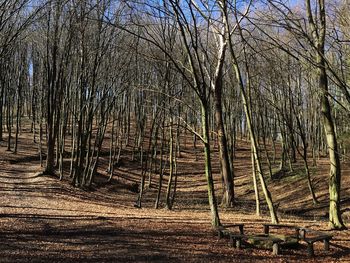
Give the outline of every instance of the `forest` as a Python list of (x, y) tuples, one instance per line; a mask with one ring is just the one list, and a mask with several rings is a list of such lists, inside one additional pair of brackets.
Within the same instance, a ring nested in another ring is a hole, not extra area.
[[(96, 262), (206, 262), (229, 261), (296, 262), (302, 259), (311, 262), (350, 261), (349, 221), (350, 217), (350, 105), (350, 0), (15, 0), (0, 0), (0, 189), (2, 197), (0, 204), (0, 254), (5, 262), (69, 262), (73, 261)], [(282, 227), (297, 229), (301, 248), (284, 248), (281, 238), (268, 235), (243, 234), (243, 224), (249, 234), (276, 227), (279, 234)], [(274, 252), (248, 247), (241, 250), (228, 246), (226, 236), (240, 248), (240, 242), (270, 241)], [(240, 235), (226, 229), (229, 224), (240, 227)], [(304, 235), (311, 229), (317, 230), (312, 238)]]

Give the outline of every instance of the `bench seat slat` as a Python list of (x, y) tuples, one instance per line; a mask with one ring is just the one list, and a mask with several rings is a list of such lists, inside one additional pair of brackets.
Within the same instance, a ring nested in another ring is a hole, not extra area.
[(238, 239), (238, 238), (246, 240), (249, 239), (253, 239), (259, 241), (264, 241), (271, 240), (273, 242), (283, 242), (283, 240), (279, 238), (268, 236), (249, 235), (239, 234), (234, 234), (232, 233), (229, 235), (233, 238)]
[(241, 248), (242, 243), (243, 239), (245, 241), (249, 239), (253, 239), (257, 241), (272, 241), (272, 250), (274, 255), (278, 255), (279, 253), (279, 244), (283, 242), (283, 240), (278, 238), (272, 237), (267, 235), (267, 236), (248, 235), (242, 234), (235, 234), (231, 233), (230, 236), (230, 243), (237, 248)]
[(306, 242), (309, 243), (313, 243), (317, 241), (327, 240), (331, 240), (332, 238), (332, 237), (327, 235), (325, 236), (318, 236), (307, 238), (309, 237), (302, 239)]

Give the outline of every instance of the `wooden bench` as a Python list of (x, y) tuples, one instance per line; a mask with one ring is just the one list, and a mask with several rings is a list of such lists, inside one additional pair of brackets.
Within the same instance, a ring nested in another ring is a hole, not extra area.
[(305, 242), (307, 243), (307, 249), (309, 258), (314, 256), (314, 250), (313, 245), (314, 243), (319, 241), (323, 241), (324, 245), (324, 248), (327, 252), (329, 249), (329, 245), (331, 238), (332, 240), (332, 235), (327, 234), (322, 232), (310, 230), (311, 229), (301, 228), (300, 231), (300, 239)]
[(228, 236), (230, 236), (230, 243), (232, 246), (240, 249), (242, 246), (242, 241), (246, 241), (250, 239), (254, 240), (255, 241), (271, 241), (272, 243), (272, 250), (274, 255), (279, 255), (280, 251), (280, 244), (281, 242), (282, 244), (283, 240), (278, 238), (272, 237), (268, 235), (252, 235), (236, 234), (232, 234), (232, 233)]
[(244, 234), (244, 224), (229, 224), (227, 225), (223, 225), (216, 227), (216, 230), (218, 234), (218, 238), (222, 238), (224, 236), (229, 236), (232, 232), (231, 228), (238, 228), (240, 234)]
[(290, 236), (297, 239), (298, 241), (299, 239), (299, 235), (300, 227), (293, 225), (279, 224), (275, 224), (269, 223), (267, 224), (263, 224), (264, 232), (265, 235), (269, 235), (270, 233), (270, 228), (275, 228), (282, 229), (282, 228), (286, 229), (290, 229), (294, 230), (294, 235)]
[(329, 244), (332, 237), (331, 235), (326, 234), (322, 232), (317, 231), (292, 225), (274, 224), (263, 224), (264, 230), (264, 234), (267, 234), (266, 235), (270, 234), (270, 228), (275, 228), (282, 229), (280, 228), (294, 229), (295, 231), (295, 235), (292, 235), (293, 238), (296, 237), (298, 241), (303, 241), (307, 243), (307, 248), (309, 258), (310, 257), (314, 256), (314, 252), (313, 245), (315, 242), (322, 241), (324, 242), (324, 248), (327, 252), (329, 249)]

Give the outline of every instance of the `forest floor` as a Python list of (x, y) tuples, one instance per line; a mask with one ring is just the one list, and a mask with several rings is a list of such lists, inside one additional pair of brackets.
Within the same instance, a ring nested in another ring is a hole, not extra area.
[[(334, 236), (331, 242), (330, 251), (324, 251), (322, 242), (315, 243), (315, 258), (307, 258), (306, 245), (301, 245), (296, 248), (282, 248), (281, 255), (274, 256), (270, 250), (248, 248), (239, 250), (228, 246), (228, 239), (218, 239), (211, 227), (207, 200), (206, 183), (203, 170), (203, 161), (199, 148), (197, 162), (191, 147), (182, 150), (182, 157), (178, 159), (178, 186), (175, 203), (172, 211), (164, 209), (164, 202), (160, 203), (160, 209), (153, 209), (158, 178), (154, 175), (152, 179), (153, 186), (146, 192), (142, 209), (133, 207), (138, 196), (133, 186), (139, 182), (140, 164), (131, 160), (126, 152), (122, 155), (123, 165), (116, 169), (114, 179), (107, 185), (107, 176), (102, 168), (97, 182), (91, 190), (81, 190), (72, 186), (67, 175), (62, 182), (52, 176), (42, 176), (38, 173), (41, 169), (36, 146), (29, 137), (29, 133), (22, 132), (17, 155), (6, 151), (6, 143), (0, 141), (0, 262), (301, 262), (350, 262), (350, 230), (342, 231), (329, 231), (327, 227), (328, 172), (327, 159), (320, 159), (312, 175), (320, 205), (313, 206), (306, 183), (306, 178), (302, 174), (300, 165), (295, 164), (296, 173), (290, 174), (280, 174), (276, 180), (267, 180), (273, 197), (278, 206), (279, 216), (282, 222), (324, 231)], [(269, 222), (265, 204), (261, 205), (265, 214), (261, 217), (255, 216), (255, 205), (251, 174), (251, 166), (248, 142), (241, 141), (238, 146), (237, 156), (235, 160), (235, 180), (236, 202), (234, 208), (220, 208), (221, 223), (244, 223), (246, 233), (263, 233), (262, 224)], [(350, 228), (350, 163), (343, 163), (342, 217)], [(217, 153), (213, 151), (213, 165), (218, 197), (220, 197), (220, 180)], [(165, 190), (167, 176), (163, 186)]]

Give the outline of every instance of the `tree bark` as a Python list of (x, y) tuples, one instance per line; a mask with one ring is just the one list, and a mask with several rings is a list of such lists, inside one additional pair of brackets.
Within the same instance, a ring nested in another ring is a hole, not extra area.
[(202, 98), (201, 103), (201, 111), (202, 129), (202, 133), (204, 146), (205, 166), (205, 173), (207, 181), (208, 189), (208, 194), (209, 204), (211, 212), (211, 221), (213, 226), (219, 226), (220, 222), (215, 194), (214, 186), (214, 182), (212, 174), (211, 159), (210, 147), (209, 138), (209, 129), (207, 103)]
[(227, 139), (224, 124), (222, 108), (223, 107), (222, 100), (222, 81), (223, 75), (222, 70), (224, 62), (225, 56), (225, 51), (228, 43), (224, 40), (224, 36), (220, 33), (219, 37), (220, 43), (220, 48), (218, 54), (218, 60), (217, 64), (214, 78), (212, 82), (212, 89), (214, 93), (215, 102), (215, 114), (216, 128), (218, 140), (219, 150), (219, 158), (220, 162), (222, 179), (223, 183), (223, 192), (222, 205), (229, 207), (233, 205), (234, 199), (234, 184), (233, 171), (231, 170), (228, 147)]
[(269, 191), (265, 181), (261, 164), (256, 137), (252, 122), (251, 114), (248, 105), (248, 100), (239, 64), (237, 59), (233, 48), (233, 44), (231, 38), (231, 32), (229, 24), (227, 10), (225, 10), (226, 4), (222, 5), (224, 17), (225, 17), (224, 22), (226, 29), (226, 33), (229, 40), (229, 49), (231, 56), (233, 69), (235, 73), (236, 77), (241, 93), (242, 100), (248, 129), (251, 142), (251, 146), (256, 163), (256, 167), (259, 178), (264, 196), (269, 209), (272, 223), (278, 223), (278, 219), (273, 202), (270, 191)]
[(317, 25), (312, 14), (310, 0), (306, 0), (307, 13), (309, 25), (312, 31), (312, 36), (316, 51), (317, 72), (319, 83), (318, 83), (321, 94), (321, 111), (328, 150), (329, 154), (330, 166), (329, 189), (329, 226), (333, 229), (346, 229), (341, 217), (340, 202), (341, 176), (341, 170), (339, 153), (334, 123), (332, 116), (331, 107), (328, 97), (328, 78), (326, 70), (325, 51), (326, 20), (325, 4), (325, 0), (319, 0), (318, 4), (320, 20), (319, 25)]

